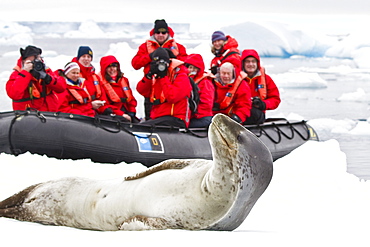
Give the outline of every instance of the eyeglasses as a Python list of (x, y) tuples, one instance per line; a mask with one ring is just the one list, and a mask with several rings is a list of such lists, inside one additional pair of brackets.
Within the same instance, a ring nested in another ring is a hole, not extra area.
[(157, 31), (157, 32), (154, 33), (159, 34), (164, 34), (162, 35), (167, 34), (167, 31), (163, 32), (161, 32)]

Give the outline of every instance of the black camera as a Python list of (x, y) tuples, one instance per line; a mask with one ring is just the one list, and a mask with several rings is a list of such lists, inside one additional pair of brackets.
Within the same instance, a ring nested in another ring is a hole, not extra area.
[(167, 66), (168, 66), (166, 61), (162, 59), (156, 62), (156, 63), (158, 71), (162, 72), (166, 70), (167, 70)]
[(41, 60), (37, 59), (36, 59), (32, 62), (33, 64), (33, 69), (38, 72), (44, 72), (45, 70), (45, 65)]

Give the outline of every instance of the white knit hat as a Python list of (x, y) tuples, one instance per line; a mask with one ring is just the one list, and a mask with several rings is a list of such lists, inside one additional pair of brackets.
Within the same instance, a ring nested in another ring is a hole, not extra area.
[(80, 69), (79, 65), (75, 62), (70, 62), (66, 64), (64, 70), (64, 74), (67, 75), (71, 70), (76, 69), (76, 68), (80, 70)]

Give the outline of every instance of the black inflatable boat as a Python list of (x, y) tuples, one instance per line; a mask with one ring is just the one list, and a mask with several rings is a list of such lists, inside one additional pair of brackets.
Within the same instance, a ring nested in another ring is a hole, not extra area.
[[(77, 115), (61, 113), (29, 111), (0, 112), (0, 152), (10, 154), (17, 155), (27, 152), (44, 155), (61, 159), (83, 159), (87, 158), (100, 163), (138, 162), (148, 167), (167, 159), (176, 158), (180, 159), (197, 158), (211, 159), (211, 149), (208, 141), (206, 129), (183, 129), (162, 126), (158, 127), (141, 124), (133, 124), (107, 119), (94, 118)], [(268, 119), (265, 124), (245, 126), (265, 143), (271, 152), (274, 160), (282, 157), (309, 140), (318, 140), (316, 133), (305, 121), (288, 122), (284, 119)]]

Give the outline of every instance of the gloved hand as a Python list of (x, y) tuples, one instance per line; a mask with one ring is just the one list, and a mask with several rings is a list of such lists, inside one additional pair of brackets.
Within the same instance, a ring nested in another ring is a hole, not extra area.
[(152, 61), (150, 64), (150, 69), (149, 73), (151, 74), (152, 77), (155, 73), (156, 75), (158, 71), (158, 67), (155, 61)]
[(150, 71), (146, 74), (145, 73), (145, 77), (150, 80), (152, 79), (153, 75)]
[(113, 114), (113, 110), (110, 108), (106, 108), (103, 113), (103, 115), (109, 115)]
[(169, 58), (177, 58), (175, 54), (174, 56), (174, 54), (170, 48), (163, 48), (166, 49), (167, 53), (168, 51)]
[(232, 114), (230, 118), (239, 123), (243, 122), (242, 121), (236, 114)]
[(27, 60), (25, 61), (24, 61), (22, 69), (28, 71), (26, 72), (30, 72), (33, 68), (33, 64), (31, 60)]
[(52, 79), (52, 77), (48, 74), (47, 73), (43, 79), (43, 83), (45, 83), (47, 85), (51, 83)]
[(252, 100), (252, 106), (262, 111), (264, 111), (266, 109), (266, 105), (265, 102), (264, 102), (258, 97), (254, 97)]

